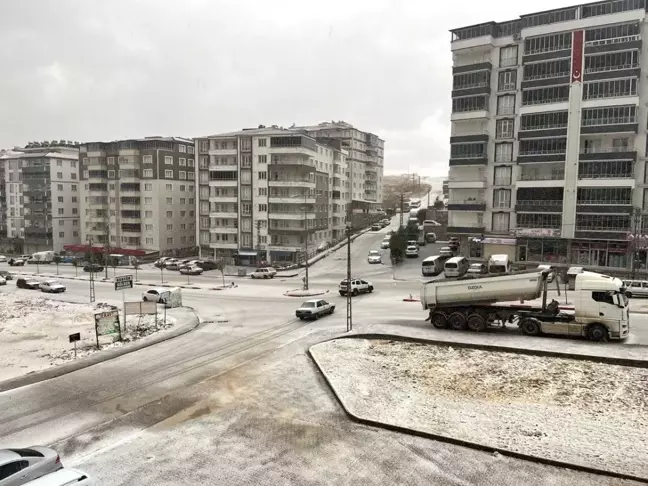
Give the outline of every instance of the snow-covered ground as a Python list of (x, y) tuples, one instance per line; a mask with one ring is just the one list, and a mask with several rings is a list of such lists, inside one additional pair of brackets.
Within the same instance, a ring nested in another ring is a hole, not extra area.
[(491, 352), (379, 340), (342, 339), (316, 345), (310, 350), (350, 412), (360, 417), (557, 460), (647, 477), (648, 472), (648, 370), (565, 359), (526, 356), (510, 353)]
[[(0, 381), (47, 368), (55, 365), (74, 360), (74, 347), (69, 342), (69, 335), (79, 332), (82, 338), (77, 344), (77, 359), (97, 351), (94, 322), (94, 313), (107, 309), (100, 305), (76, 304), (16, 293), (0, 295)], [(126, 332), (122, 332), (123, 342), (112, 342), (117, 336), (102, 336), (100, 340), (102, 350), (119, 346), (159, 331), (169, 329), (175, 320), (167, 315), (166, 326), (158, 315), (157, 327), (154, 316), (128, 316)], [(123, 326), (123, 318), (120, 312), (120, 321)]]

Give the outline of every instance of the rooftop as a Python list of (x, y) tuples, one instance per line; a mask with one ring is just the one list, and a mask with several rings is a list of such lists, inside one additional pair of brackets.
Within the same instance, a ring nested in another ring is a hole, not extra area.
[(124, 142), (141, 142), (152, 141), (175, 142), (184, 143), (193, 145), (193, 139), (189, 138), (169, 136), (170, 137), (160, 136), (149, 136), (151, 137), (135, 138), (123, 139), (119, 140), (107, 141), (85, 142), (81, 145), (87, 145), (95, 143), (98, 144), (106, 144)]

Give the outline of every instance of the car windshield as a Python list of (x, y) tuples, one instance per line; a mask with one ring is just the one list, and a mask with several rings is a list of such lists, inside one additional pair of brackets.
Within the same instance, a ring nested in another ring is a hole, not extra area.
[(46, 283), (51, 286), (54, 285), (60, 285), (60, 282), (54, 280), (52, 281), (47, 281)]
[(369, 252), (369, 256), (377, 256), (381, 254), (378, 251), (374, 250), (373, 250)]
[(315, 307), (315, 302), (311, 302), (307, 301), (308, 302), (304, 302), (301, 307), (304, 308), (310, 308)]

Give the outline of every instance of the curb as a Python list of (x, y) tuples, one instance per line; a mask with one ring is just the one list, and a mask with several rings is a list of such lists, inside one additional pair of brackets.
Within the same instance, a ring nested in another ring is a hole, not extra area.
[(310, 297), (328, 294), (331, 291), (327, 290), (321, 292), (317, 292), (301, 295), (292, 295), (289, 293), (299, 291), (298, 289), (294, 289), (286, 292), (282, 295), (289, 297), (297, 298), (298, 297), (302, 297), (302, 298), (306, 297)]
[(146, 342), (135, 342), (130, 345), (104, 352), (99, 351), (85, 358), (72, 362), (53, 367), (40, 371), (2, 381), (0, 383), (0, 392), (3, 392), (48, 380), (104, 362), (160, 343), (183, 335), (195, 329), (200, 323), (200, 319), (193, 308), (187, 307), (195, 315), (191, 320), (192, 322), (167, 334), (156, 337)]
[[(490, 453), (496, 452), (502, 455), (514, 458), (582, 472), (644, 483), (648, 483), (648, 478), (630, 475), (583, 465), (550, 459), (530, 454), (526, 454), (480, 443), (467, 441), (449, 436), (437, 434), (363, 418), (351, 412), (346, 406), (328, 377), (311, 352), (313, 345), (306, 352), (315, 365), (337, 401), (349, 419), (353, 422), (422, 438), (439, 441)], [(379, 336), (385, 336), (385, 339), (398, 340), (408, 342), (426, 341), (413, 338), (405, 338), (397, 336), (401, 339), (395, 339), (390, 335), (369, 334), (365, 335), (343, 336), (323, 341), (324, 342), (340, 339), (375, 339)], [(460, 347), (461, 343), (445, 344)], [(369, 338), (364, 336), (375, 336)]]

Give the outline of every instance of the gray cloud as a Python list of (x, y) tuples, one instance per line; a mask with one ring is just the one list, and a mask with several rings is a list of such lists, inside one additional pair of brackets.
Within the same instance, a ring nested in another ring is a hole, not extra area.
[[(0, 132), (0, 147), (10, 147), (36, 139), (104, 140), (149, 135), (201, 136), (260, 124), (302, 124), (342, 119), (387, 139), (386, 172), (413, 171), (439, 176), (447, 171), (451, 74), (450, 28), (492, 20), (505, 21), (529, 10), (514, 0), (491, 2), (468, 0), (458, 6), (421, 0), (333, 0), (317, 3), (292, 0), (259, 1), (247, 0), (110, 0), (3, 0), (0, 4), (0, 45), (2, 126)], [(564, 0), (546, 0), (542, 10), (571, 4)]]

